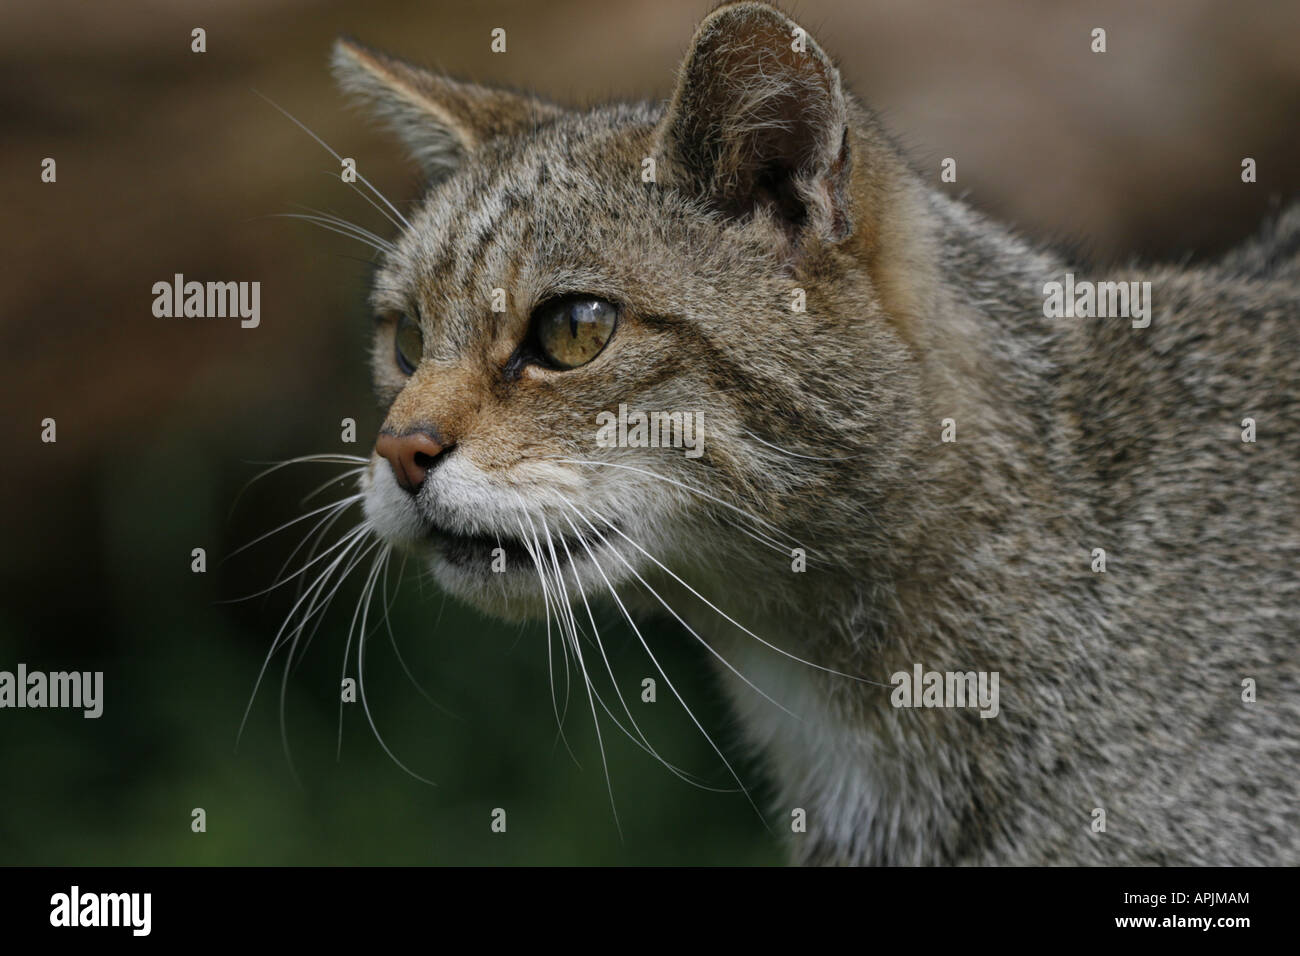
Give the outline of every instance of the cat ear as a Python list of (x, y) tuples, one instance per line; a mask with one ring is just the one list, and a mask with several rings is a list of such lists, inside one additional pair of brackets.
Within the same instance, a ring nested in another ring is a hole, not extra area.
[(676, 89), (658, 135), (676, 186), (695, 192), (714, 208), (739, 218), (767, 208), (795, 242), (810, 229), (835, 242), (850, 235), (849, 185), (851, 158), (846, 102), (837, 68), (809, 35), (775, 8), (759, 2), (738, 2), (717, 9), (702, 21), (679, 72)]
[(438, 180), (456, 169), (468, 154), (487, 141), (532, 130), (561, 113), (559, 108), (534, 98), (451, 79), (367, 47), (343, 37), (335, 43), (332, 60), (333, 74), (342, 89), (370, 104), (377, 116), (393, 128), (430, 177)]

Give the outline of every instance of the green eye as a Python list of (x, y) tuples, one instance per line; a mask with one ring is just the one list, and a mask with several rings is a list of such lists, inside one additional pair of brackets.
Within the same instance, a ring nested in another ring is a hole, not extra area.
[(413, 373), (421, 360), (423, 352), (423, 337), (419, 325), (404, 313), (398, 321), (395, 334), (395, 356), (397, 364), (403, 373), (409, 376)]
[(611, 337), (617, 321), (618, 309), (612, 302), (589, 296), (574, 296), (557, 299), (543, 304), (533, 315), (533, 332), (538, 348), (546, 360), (561, 370), (573, 369), (590, 362), (601, 352)]

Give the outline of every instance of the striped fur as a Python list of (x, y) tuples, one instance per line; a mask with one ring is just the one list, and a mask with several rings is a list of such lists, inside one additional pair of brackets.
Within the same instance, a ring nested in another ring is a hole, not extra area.
[[(453, 564), (426, 546), (426, 528), (518, 539), (524, 526), (591, 538), (572, 509), (607, 520), (734, 619), (727, 622), (621, 536), (563, 563), (568, 599), (639, 591), (639, 573), (742, 675), (803, 719), (789, 717), (722, 664), (718, 668), (746, 739), (772, 773), (778, 819), (804, 808), (808, 832), (790, 835), (792, 859), (806, 863), (1300, 863), (1300, 576), (1300, 209), (1220, 264), (1191, 268), (1134, 267), (1094, 278), (1151, 281), (1155, 309), (1149, 329), (1118, 319), (1044, 319), (1043, 283), (1090, 268), (1034, 246), (934, 189), (907, 162), (811, 37), (803, 54), (790, 49), (795, 24), (766, 3), (722, 5), (701, 24), (669, 104), (618, 104), (580, 112), (444, 79), (350, 43), (339, 44), (335, 67), (346, 87), (365, 96), (426, 166), (432, 186), (375, 279), (375, 377), (390, 431), (433, 425), (455, 446), (415, 499), (402, 494), (383, 460), (373, 459), (365, 481), (367, 514), (388, 541), (426, 555), (443, 587), (493, 614), (545, 614), (535, 569)], [(624, 310), (611, 344), (590, 364), (564, 373), (510, 363), (538, 303), (566, 291), (601, 295)], [(618, 406), (702, 412), (706, 453), (695, 461), (667, 449), (595, 447), (595, 414)], [(892, 708), (888, 675), (925, 669), (1000, 672), (1001, 714)], [(392, 361), (394, 317), (404, 312), (421, 319), (426, 359), (408, 380)], [(837, 677), (766, 649), (735, 623), (820, 666), (878, 683)], [(807, 548), (807, 571), (793, 572), (789, 547)], [(1240, 440), (1245, 417), (1258, 420), (1257, 442)], [(642, 182), (643, 159), (655, 158), (658, 182)], [(1106, 549), (1106, 573), (1091, 570), (1093, 548)], [(1242, 702), (1243, 679), (1257, 681), (1258, 701)], [(956, 421), (957, 442), (939, 440), (946, 418)], [(496, 288), (507, 291), (507, 310), (491, 311)], [(792, 311), (794, 289), (806, 292), (806, 311)], [(1106, 832), (1092, 830), (1095, 809), (1106, 811)]]

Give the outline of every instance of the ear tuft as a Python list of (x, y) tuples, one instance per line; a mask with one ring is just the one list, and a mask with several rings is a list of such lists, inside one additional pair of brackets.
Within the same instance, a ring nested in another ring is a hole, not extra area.
[(679, 72), (678, 83), (660, 131), (661, 145), (680, 187), (694, 191), (722, 213), (739, 219), (765, 208), (781, 223), (793, 241), (812, 230), (835, 242), (851, 233), (848, 187), (851, 159), (846, 103), (837, 67), (805, 31), (778, 10), (762, 2), (739, 2), (720, 7), (702, 21)]
[(532, 97), (454, 80), (364, 46), (350, 38), (340, 38), (333, 47), (332, 70), (341, 88), (369, 105), (376, 115), (396, 132), (429, 176), (436, 181), (456, 170), (468, 155), (484, 143), (498, 137), (522, 134), (537, 128), (560, 114), (559, 108)]

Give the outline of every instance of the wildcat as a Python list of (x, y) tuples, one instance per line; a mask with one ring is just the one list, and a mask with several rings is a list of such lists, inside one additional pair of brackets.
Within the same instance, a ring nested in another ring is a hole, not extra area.
[[(807, 829), (788, 836), (793, 861), (810, 864), (1215, 864), (1300, 862), (1300, 575), (1300, 207), (1223, 261), (1193, 268), (1136, 268), (1109, 276), (1027, 242), (932, 187), (933, 176), (914, 170), (816, 41), (773, 5), (741, 1), (716, 8), (698, 27), (667, 104), (619, 104), (575, 112), (529, 96), (455, 81), (345, 40), (333, 61), (339, 82), (394, 128), (428, 175), (428, 191), (381, 255), (374, 284), (373, 378), (387, 415), (360, 480), (367, 525), (385, 545), (421, 558), (445, 590), (495, 616), (552, 618), (580, 654), (591, 601), (612, 601), (628, 616), (667, 611), (706, 644), (744, 737), (772, 774), (778, 820), (802, 814)], [(1065, 279), (1150, 282), (1149, 320), (1045, 316), (1045, 287)], [(622, 407), (697, 415), (703, 450), (597, 444), (597, 416)], [(968, 707), (900, 706), (892, 676), (918, 670), (999, 675), (996, 716)]]

